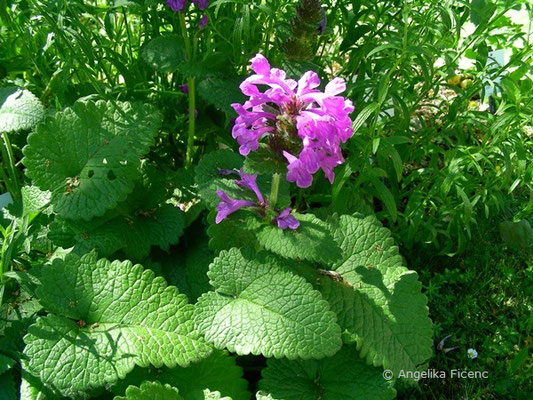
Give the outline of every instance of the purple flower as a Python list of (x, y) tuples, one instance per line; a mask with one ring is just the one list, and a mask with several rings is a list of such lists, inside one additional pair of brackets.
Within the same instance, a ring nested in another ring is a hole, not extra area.
[(224, 192), (218, 189), (216, 192), (217, 195), (222, 201), (218, 203), (217, 208), (218, 211), (216, 217), (215, 221), (217, 225), (228, 216), (243, 207), (256, 206), (256, 203), (251, 201), (241, 200), (233, 200)]
[[(245, 174), (242, 169), (238, 173), (241, 179), (234, 182), (238, 185), (253, 191), (257, 197), (259, 202), (258, 203), (245, 200), (233, 200), (227, 196), (227, 194), (220, 190), (216, 192), (218, 196), (222, 201), (217, 206), (218, 211), (217, 216), (215, 221), (217, 224), (232, 213), (243, 207), (256, 206), (265, 207), (265, 202), (263, 197), (256, 182), (257, 174)], [(224, 175), (237, 174), (237, 172), (233, 170), (223, 169), (219, 169), (218, 173)]]
[(179, 12), (183, 11), (186, 5), (187, 0), (167, 0), (166, 5), (170, 7), (174, 12)]
[(183, 84), (178, 86), (181, 91), (185, 94), (188, 94), (189, 93), (189, 89), (187, 84)]
[(196, 4), (199, 8), (201, 10), (203, 10), (207, 8), (208, 4), (208, 0), (192, 0), (192, 2)]
[(290, 207), (285, 209), (281, 212), (279, 214), (276, 218), (276, 221), (279, 228), (283, 230), (287, 228), (294, 230), (298, 228), (300, 224), (300, 223), (294, 216), (290, 215), (291, 208)]
[(323, 34), (324, 31), (326, 26), (327, 20), (327, 18), (324, 10), (321, 6), (322, 19), (319, 25), (318, 30), (319, 35)]
[(207, 25), (208, 21), (208, 17), (205, 13), (201, 18), (198, 25), (199, 29), (201, 29), (205, 27)]
[(241, 180), (236, 181), (235, 183), (240, 186), (245, 187), (253, 191), (256, 195), (260, 203), (261, 204), (265, 204), (264, 199), (260, 191), (256, 182), (257, 174), (245, 174), (242, 169), (239, 171), (240, 177), (241, 175)]
[[(308, 71), (297, 81), (286, 78), (286, 73), (282, 70), (270, 67), (268, 60), (258, 53), (251, 61), (251, 68), (255, 72), (240, 85), (241, 92), (250, 98), (243, 104), (231, 104), (238, 115), (232, 130), (232, 135), (240, 145), (239, 152), (245, 156), (258, 149), (260, 140), (265, 136), (269, 137), (268, 144), (273, 152), (285, 158), (288, 162), (286, 179), (290, 182), (295, 182), (300, 188), (310, 187), (314, 175), (320, 168), (331, 183), (334, 179), (334, 168), (344, 161), (340, 146), (353, 135), (352, 122), (349, 115), (354, 109), (352, 102), (338, 95), (347, 89), (343, 78), (336, 78), (327, 84), (324, 91), (316, 90), (321, 81), (315, 72)], [(258, 85), (269, 87), (264, 92), (260, 91)]]

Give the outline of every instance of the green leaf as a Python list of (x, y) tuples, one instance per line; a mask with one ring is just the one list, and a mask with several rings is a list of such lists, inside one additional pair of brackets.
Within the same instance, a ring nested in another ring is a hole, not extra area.
[(123, 250), (127, 257), (136, 260), (140, 260), (149, 254), (152, 246), (157, 246), (167, 251), (169, 246), (178, 243), (179, 239), (183, 233), (184, 225), (183, 212), (176, 207), (169, 204), (164, 204), (155, 210), (118, 216), (111, 218), (96, 218), (87, 222), (81, 221), (70, 221), (57, 218), (50, 226), (49, 238), (56, 244), (64, 248), (74, 247), (74, 251), (78, 254), (83, 254), (93, 249), (97, 250), (100, 256), (107, 257), (119, 250)]
[(0, 354), (0, 375), (7, 371), (14, 365), (15, 361), (10, 358)]
[(64, 392), (70, 390), (81, 391), (113, 382), (124, 377), (136, 364), (142, 366), (184, 366), (209, 354), (210, 348), (196, 332), (192, 319), (193, 307), (187, 303), (186, 296), (179, 295), (175, 287), (167, 286), (163, 278), (154, 278), (154, 273), (128, 261), (122, 262), (99, 259), (92, 252), (80, 258), (73, 254), (68, 254), (64, 260), (56, 258), (51, 266), (43, 268), (41, 275), (42, 286), (36, 291), (47, 311), (58, 314), (40, 318), (29, 329), (25, 338), (26, 346), (24, 353), (29, 359), (28, 366), (31, 372), (39, 375), (42, 381), (53, 385)]
[(0, 132), (7, 132), (32, 129), (44, 118), (45, 114), (44, 108), (40, 101), (30, 92), (26, 90), (22, 90), (15, 87), (0, 88)]
[(143, 379), (156, 380), (164, 384), (169, 384), (177, 388), (185, 400), (193, 400), (200, 397), (206, 389), (219, 392), (224, 396), (228, 396), (235, 400), (246, 400), (250, 399), (250, 394), (247, 390), (247, 381), (242, 378), (243, 371), (240, 367), (236, 365), (235, 358), (231, 356), (225, 351), (215, 350), (209, 357), (197, 362), (193, 363), (186, 368), (177, 367), (169, 369), (164, 367), (160, 369), (149, 368), (145, 369), (137, 367), (122, 381), (118, 382), (116, 386), (112, 387), (111, 391), (116, 394), (121, 394), (130, 383), (142, 381)]
[(358, 40), (368, 32), (372, 31), (372, 26), (365, 24), (357, 25), (357, 21), (352, 20), (348, 27), (348, 31), (341, 44), (339, 48), (341, 52), (345, 51), (356, 44)]
[(79, 102), (41, 123), (28, 138), (28, 144), (24, 149), (24, 162), (27, 168), (27, 174), (40, 189), (51, 191), (54, 210), (64, 218), (89, 220), (94, 217), (103, 215), (106, 210), (113, 208), (133, 190), (135, 181), (139, 176), (140, 158), (147, 153), (154, 140), (160, 123), (160, 116), (153, 107), (141, 104), (98, 102)]
[(175, 72), (186, 59), (185, 52), (183, 47), (182, 40), (178, 35), (168, 35), (164, 36), (159, 36), (153, 39), (141, 48), (141, 56), (151, 67), (160, 72), (165, 73)]
[(23, 215), (26, 216), (41, 211), (50, 201), (50, 192), (46, 191), (42, 191), (35, 186), (25, 186), (21, 189), (23, 204)]
[(134, 386), (130, 386), (126, 389), (126, 393), (124, 397), (120, 396), (116, 396), (113, 400), (183, 400), (177, 389), (167, 384), (163, 385), (158, 382), (153, 382), (145, 381), (138, 387)]
[(379, 107), (380, 106), (376, 103), (372, 103), (368, 105), (357, 115), (357, 116), (352, 124), (352, 127), (354, 132), (358, 132), (360, 128), (366, 121)]
[(203, 391), (203, 396), (196, 397), (200, 400), (204, 400), (202, 399), (209, 400), (232, 400), (232, 398), (228, 397), (222, 397), (222, 395), (218, 392), (213, 392), (207, 389)]
[(198, 191), (201, 197), (206, 203), (212, 207), (216, 206), (220, 200), (216, 194), (216, 190), (224, 190), (231, 198), (241, 198), (242, 191), (234, 182), (236, 176), (228, 175), (220, 175), (219, 170), (238, 170), (242, 167), (243, 159), (240, 155), (230, 150), (222, 149), (206, 154), (201, 160), (195, 170), (196, 175), (195, 179), (198, 186)]
[(197, 89), (199, 96), (207, 102), (230, 116), (237, 115), (231, 106), (232, 103), (244, 103), (245, 99), (239, 87), (244, 78), (240, 77), (216, 78), (212, 77), (208, 77), (198, 83)]
[(17, 400), (18, 398), (12, 373), (10, 371), (0, 375), (0, 399), (5, 400)]
[(274, 225), (265, 225), (257, 234), (257, 241), (266, 249), (286, 258), (302, 260), (316, 261), (326, 263), (332, 263), (338, 260), (341, 256), (340, 248), (334, 240), (328, 225), (311, 214), (299, 214), (295, 213), (293, 214), (300, 223), (300, 226), (296, 230), (288, 229), (283, 230)]
[(27, 361), (22, 361), (21, 375), (20, 396), (20, 400), (44, 400), (55, 399), (60, 396), (52, 392), (50, 388), (46, 387), (38, 378), (30, 374), (27, 370)]
[(196, 308), (195, 320), (201, 333), (218, 348), (225, 348), (238, 354), (262, 354), (267, 357), (308, 358), (319, 358), (334, 354), (341, 347), (340, 330), (333, 313), (329, 311), (328, 305), (314, 289), (302, 278), (294, 273), (276, 258), (264, 253), (255, 254), (248, 250), (231, 249), (220, 254), (210, 266), (209, 276), (215, 291), (204, 294), (199, 298)]
[(251, 152), (245, 159), (243, 168), (244, 172), (252, 174), (256, 173), (263, 174), (271, 174), (278, 173), (285, 174), (287, 171), (287, 165), (283, 160), (273, 154), (266, 144), (260, 143), (258, 150)]
[(395, 376), (401, 370), (410, 371), (420, 370), (432, 354), (432, 328), (428, 313), (426, 297), (421, 293), (421, 285), (414, 271), (410, 271), (402, 265), (402, 259), (390, 233), (374, 216), (364, 217), (343, 215), (332, 223), (336, 239), (342, 249), (344, 260), (332, 269), (342, 277), (341, 281), (325, 277), (320, 278), (318, 285), (323, 296), (329, 301), (332, 308), (337, 314), (340, 326), (350, 334), (357, 343), (357, 348), (370, 364), (392, 370)]
[(380, 180), (376, 178), (371, 178), (371, 181), (377, 193), (377, 197), (383, 202), (389, 214), (394, 222), (396, 221), (397, 217), (397, 209), (395, 200), (391, 192), (384, 183)]
[(215, 224), (216, 210), (214, 210), (208, 214), (209, 226), (206, 233), (210, 236), (209, 248), (218, 253), (223, 250), (228, 250), (234, 247), (238, 248), (247, 247), (255, 247), (257, 240), (257, 231), (261, 224), (255, 216), (249, 212), (244, 210), (240, 210), (234, 213), (229, 217), (223, 220), (219, 224)]
[(259, 384), (259, 388), (266, 392), (262, 396), (270, 395), (269, 399), (276, 400), (294, 400), (313, 399), (336, 400), (386, 400), (395, 398), (395, 391), (389, 382), (383, 378), (381, 370), (368, 365), (357, 355), (355, 348), (347, 346), (332, 357), (319, 360), (298, 360), (292, 361), (284, 359), (268, 359), (266, 368), (262, 372), (262, 378)]

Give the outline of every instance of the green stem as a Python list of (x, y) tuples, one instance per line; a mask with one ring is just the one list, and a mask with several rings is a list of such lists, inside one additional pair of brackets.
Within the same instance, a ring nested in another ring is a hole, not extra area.
[[(186, 166), (191, 166), (194, 153), (195, 122), (195, 80), (194, 76), (187, 79), (188, 89), (188, 93), (189, 99), (188, 103), (189, 109), (188, 133), (186, 155)], [(186, 25), (184, 13), (180, 12), (179, 15), (179, 19), (181, 31), (184, 41), (187, 59), (192, 62), (194, 58), (194, 55)], [(194, 46), (196, 49), (196, 40)]]
[(1, 133), (3, 141), (2, 154), (4, 161), (7, 165), (8, 172), (10, 176), (10, 181), (8, 186), (12, 187), (11, 188), (11, 195), (15, 198), (19, 198), (19, 188), (14, 156), (13, 155), (12, 147), (6, 132)]
[(187, 143), (186, 162), (186, 166), (191, 166), (194, 153), (194, 148), (195, 126), (195, 78), (192, 77), (188, 79), (189, 110), (189, 117), (188, 134)]
[(178, 16), (179, 14), (179, 19), (181, 31), (184, 41), (186, 53), (188, 59), (191, 60), (191, 58), (192, 54), (190, 41), (188, 33), (186, 26), (184, 13), (179, 11)]
[(280, 173), (275, 173), (273, 176), (272, 181), (271, 192), (269, 202), (270, 200), (269, 206), (270, 210), (273, 210), (276, 204), (278, 196), (280, 183), (281, 175)]

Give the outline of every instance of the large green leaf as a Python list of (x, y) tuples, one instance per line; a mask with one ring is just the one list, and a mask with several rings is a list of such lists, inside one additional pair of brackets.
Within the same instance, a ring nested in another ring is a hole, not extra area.
[(65, 248), (74, 247), (74, 252), (82, 254), (97, 248), (99, 255), (107, 257), (119, 250), (123, 250), (127, 257), (135, 260), (139, 260), (148, 255), (152, 246), (157, 246), (165, 250), (171, 245), (177, 243), (183, 232), (184, 225), (183, 212), (173, 205), (164, 204), (160, 207), (149, 211), (124, 215), (119, 215), (113, 218), (96, 218), (87, 222), (63, 220), (58, 218), (51, 224), (48, 236), (54, 243)]
[(160, 123), (160, 117), (156, 110), (149, 105), (98, 101), (96, 102), (79, 102), (41, 123), (28, 138), (28, 144), (24, 149), (24, 162), (27, 168), (27, 174), (40, 189), (51, 191), (54, 210), (64, 218), (88, 220), (96, 216), (100, 216), (126, 198), (127, 194), (133, 190), (135, 181), (139, 176), (140, 158), (147, 153), (154, 140)]
[(306, 400), (310, 399), (333, 400), (388, 400), (394, 398), (395, 392), (390, 383), (382, 377), (382, 371), (365, 363), (357, 354), (355, 348), (345, 347), (332, 357), (319, 360), (298, 360), (292, 361), (284, 359), (268, 359), (266, 368), (262, 371), (262, 379), (259, 383), (259, 388), (265, 392), (257, 398), (265, 397), (274, 400)]
[(288, 229), (283, 230), (274, 225), (265, 225), (257, 234), (257, 239), (258, 243), (267, 249), (286, 258), (300, 260), (316, 261), (326, 263), (332, 263), (338, 260), (341, 256), (340, 248), (334, 240), (328, 225), (311, 214), (299, 214), (295, 213), (294, 216), (300, 222), (300, 226), (296, 230)]
[(144, 379), (155, 380), (165, 384), (169, 384), (177, 388), (185, 400), (194, 400), (202, 397), (201, 396), (206, 389), (219, 392), (223, 396), (228, 396), (235, 400), (250, 400), (250, 394), (247, 390), (247, 381), (242, 378), (243, 371), (240, 367), (236, 365), (234, 357), (228, 355), (226, 351), (215, 350), (209, 357), (194, 363), (185, 368), (180, 367), (170, 368), (142, 368), (136, 367), (123, 381), (119, 381), (111, 390), (114, 394), (121, 394), (129, 384), (141, 381)]
[(239, 87), (244, 78), (239, 77), (232, 77), (220, 78), (208, 77), (199, 82), (198, 87), (198, 94), (206, 101), (230, 116), (237, 115), (231, 106), (232, 103), (242, 103), (246, 100)]
[(270, 150), (266, 144), (260, 143), (258, 150), (249, 153), (249, 154), (245, 159), (243, 168), (246, 173), (260, 173), (270, 174), (279, 173), (284, 175), (287, 171), (287, 163)]
[(73, 254), (67, 255), (64, 260), (55, 259), (51, 266), (43, 268), (41, 276), (42, 286), (36, 291), (46, 309), (53, 314), (40, 318), (29, 329), (25, 339), (27, 345), (24, 352), (29, 359), (28, 366), (31, 372), (38, 374), (43, 382), (51, 384), (65, 392), (69, 390), (81, 391), (94, 387), (98, 387), (124, 377), (136, 364), (142, 366), (187, 366), (191, 362), (207, 356), (211, 349), (197, 333), (192, 320), (193, 306), (187, 303), (186, 296), (178, 294), (175, 287), (167, 286), (163, 278), (154, 276), (153, 272), (128, 262), (110, 262), (104, 259), (97, 260), (95, 253), (89, 253), (80, 258)]
[(308, 358), (319, 358), (334, 354), (341, 346), (340, 330), (333, 313), (317, 291), (313, 290), (310, 284), (283, 265), (281, 260), (264, 253), (257, 254), (249, 250), (231, 249), (220, 254), (210, 266), (209, 277), (216, 291), (206, 293), (199, 298), (195, 318), (200, 331), (218, 348), (225, 348), (238, 354), (262, 354), (267, 357)]
[(209, 205), (213, 207), (217, 205), (220, 200), (216, 194), (216, 190), (224, 190), (231, 198), (243, 198), (241, 197), (243, 191), (234, 183), (236, 177), (232, 175), (221, 175), (220, 170), (238, 170), (242, 167), (243, 159), (240, 155), (230, 150), (219, 150), (209, 153), (202, 158), (195, 170), (196, 175), (195, 179), (198, 186), (198, 191), (203, 200)]
[(18, 398), (12, 373), (11, 372), (7, 372), (0, 375), (0, 399), (5, 400), (15, 400)]
[(7, 87), (5, 88), (0, 88), (0, 132), (7, 132), (32, 129), (44, 118), (45, 113), (44, 108), (40, 101), (30, 92), (26, 90), (22, 90), (15, 87)]
[(177, 35), (168, 35), (164, 36), (159, 36), (153, 39), (141, 48), (141, 57), (153, 68), (164, 73), (170, 73), (176, 71), (185, 60), (185, 51), (183, 45), (183, 40)]
[(333, 279), (327, 276), (321, 277), (318, 283), (320, 290), (338, 316), (339, 323), (344, 330), (348, 332), (357, 343), (357, 348), (369, 363), (392, 370), (395, 375), (401, 370), (410, 371), (420, 370), (432, 354), (432, 328), (428, 313), (426, 297), (421, 293), (421, 285), (417, 278), (416, 272), (410, 271), (402, 265), (402, 259), (389, 231), (373, 216), (366, 217), (342, 216), (331, 221), (335, 237), (342, 249), (344, 260), (332, 269), (343, 279)]
[(144, 381), (139, 387), (133, 386), (129, 386), (126, 390), (125, 396), (116, 396), (113, 400), (183, 400), (177, 389), (167, 384), (164, 385), (158, 382), (154, 382)]
[(210, 238), (209, 247), (217, 253), (223, 250), (228, 250), (234, 247), (238, 248), (247, 247), (255, 247), (257, 242), (257, 230), (261, 227), (261, 223), (256, 216), (244, 210), (240, 210), (234, 213), (229, 217), (223, 220), (218, 224), (215, 223), (216, 211), (214, 210), (209, 213), (207, 220), (210, 223), (206, 231)]

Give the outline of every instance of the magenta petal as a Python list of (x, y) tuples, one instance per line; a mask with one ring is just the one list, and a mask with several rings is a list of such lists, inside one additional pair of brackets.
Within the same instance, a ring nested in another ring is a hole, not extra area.
[(242, 200), (233, 200), (224, 192), (218, 189), (216, 192), (217, 195), (222, 201), (218, 203), (217, 208), (217, 215), (215, 219), (215, 223), (218, 224), (228, 216), (241, 208), (251, 206), (256, 206), (256, 203), (250, 201)]
[(284, 229), (289, 228), (293, 230), (298, 228), (300, 224), (300, 223), (294, 216), (290, 215), (291, 208), (290, 207), (285, 209), (277, 216), (276, 220), (277, 224), (280, 229)]
[(344, 80), (344, 79), (337, 77), (328, 83), (325, 88), (325, 94), (329, 96), (333, 96), (341, 93), (345, 91), (346, 89), (346, 84)]
[(252, 57), (251, 64), (252, 70), (256, 73), (260, 75), (269, 76), (270, 74), (270, 66), (267, 59), (262, 55), (261, 54), (257, 54), (253, 59)]
[(264, 199), (260, 191), (256, 182), (257, 174), (245, 174), (242, 169), (241, 169), (239, 173), (242, 179), (235, 182), (236, 184), (247, 188), (253, 191), (256, 195), (260, 203), (264, 203)]

